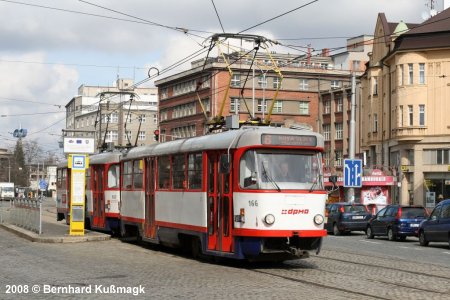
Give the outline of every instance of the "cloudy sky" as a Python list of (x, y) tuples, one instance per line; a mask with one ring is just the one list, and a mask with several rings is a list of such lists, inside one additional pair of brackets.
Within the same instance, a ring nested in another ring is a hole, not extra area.
[[(316, 50), (345, 46), (346, 38), (367, 34), (372, 35), (378, 13), (384, 12), (389, 22), (403, 21), (413, 23), (423, 22), (421, 15), (428, 9), (425, 0), (296, 0), (267, 1), (243, 0), (85, 0), (0, 0), (0, 148), (9, 148), (17, 142), (10, 133), (20, 127), (28, 129), (27, 140), (37, 140), (44, 150), (58, 151), (57, 142), (65, 125), (65, 106), (76, 93), (80, 84), (110, 86), (117, 77), (134, 79), (136, 83), (146, 79), (148, 67), (156, 67), (161, 71), (202, 48), (213, 33), (236, 33), (248, 29), (245, 33), (263, 35), (282, 44), (276, 51), (302, 54), (296, 50), (309, 44)], [(175, 71), (181, 71), (189, 67), (184, 65), (176, 67)], [(176, 28), (187, 29), (186, 33)]]

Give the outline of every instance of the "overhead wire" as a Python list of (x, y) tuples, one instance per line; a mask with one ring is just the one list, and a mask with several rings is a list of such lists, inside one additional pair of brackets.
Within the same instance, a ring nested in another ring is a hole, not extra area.
[(220, 17), (217, 10), (216, 6), (214, 2), (214, 0), (211, 0), (211, 2), (213, 6), (217, 17), (219, 22), (222, 29), (222, 32), (225, 33), (225, 31)]

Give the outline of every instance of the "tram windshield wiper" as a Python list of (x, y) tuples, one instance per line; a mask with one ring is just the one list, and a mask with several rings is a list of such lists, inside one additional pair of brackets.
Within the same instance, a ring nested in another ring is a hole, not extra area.
[(318, 174), (315, 179), (309, 191), (310, 194), (314, 189), (320, 179), (320, 176), (322, 175)]
[(262, 164), (262, 173), (265, 179), (274, 185), (279, 193), (281, 190), (277, 183), (275, 181), (268, 173), (265, 167), (264, 161)]

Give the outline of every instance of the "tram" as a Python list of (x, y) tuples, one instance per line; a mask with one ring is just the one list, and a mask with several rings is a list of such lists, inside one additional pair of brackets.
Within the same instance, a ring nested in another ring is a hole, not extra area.
[(70, 221), (69, 217), (70, 213), (70, 201), (71, 171), (69, 167), (68, 169), (68, 164), (67, 160), (65, 160), (57, 165), (57, 189), (56, 187), (57, 193), (56, 203), (57, 215), (57, 221), (65, 220), (68, 225)]
[(93, 155), (89, 157), (89, 167), (86, 171), (86, 215), (85, 217), (86, 227), (91, 229), (112, 232), (119, 232), (120, 212), (120, 164), (121, 152), (106, 152)]
[[(324, 141), (322, 136), (309, 130), (267, 127), (243, 127), (237, 130), (168, 142), (155, 145), (133, 148), (121, 157), (121, 200), (120, 215), (122, 236), (135, 235), (145, 241), (171, 246), (191, 248), (194, 255), (204, 255), (253, 260), (283, 260), (307, 257), (311, 250), (320, 251), (322, 238), (327, 234), (323, 228), (325, 203), (327, 195), (323, 182), (322, 154), (324, 147)], [(289, 167), (288, 177), (283, 177), (281, 167), (285, 162)]]

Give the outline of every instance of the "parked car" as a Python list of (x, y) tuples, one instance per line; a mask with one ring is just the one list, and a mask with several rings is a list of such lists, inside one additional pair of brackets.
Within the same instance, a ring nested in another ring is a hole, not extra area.
[(326, 218), (325, 228), (327, 232), (331, 232), (335, 235), (339, 235), (346, 232), (357, 231), (366, 231), (367, 223), (371, 216), (367, 209), (365, 205), (356, 203), (340, 202), (336, 203), (328, 204), (326, 208)]
[(419, 238), (419, 242), (421, 246), (427, 246), (431, 242), (448, 242), (450, 248), (450, 199), (439, 202), (432, 212), (429, 218), (421, 223), (418, 232)]
[(387, 236), (390, 241), (395, 241), (398, 237), (400, 240), (404, 240), (409, 236), (417, 236), (417, 231), (421, 222), (427, 217), (427, 210), (422, 206), (388, 205), (371, 218), (368, 223), (366, 231), (367, 238), (371, 239), (377, 236)]

